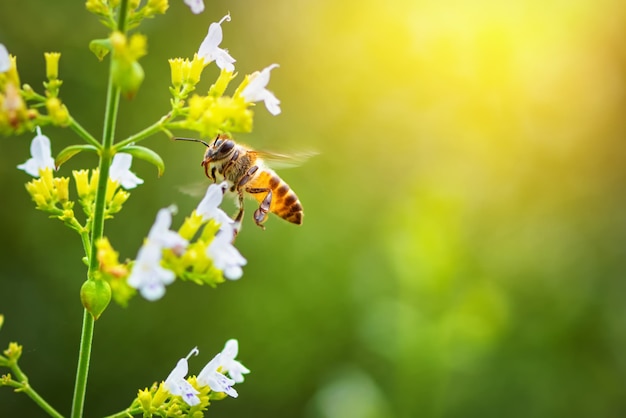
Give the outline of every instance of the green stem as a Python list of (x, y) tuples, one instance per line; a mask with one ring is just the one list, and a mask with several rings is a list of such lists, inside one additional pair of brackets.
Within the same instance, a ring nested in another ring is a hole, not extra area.
[(116, 143), (114, 147), (115, 151), (119, 151), (126, 146), (131, 144), (136, 143), (153, 135), (161, 131), (165, 131), (164, 125), (171, 116), (170, 114), (164, 116), (158, 121), (139, 132), (127, 138)]
[[(113, 145), (115, 127), (120, 98), (120, 88), (114, 84), (112, 67), (113, 59), (109, 73), (102, 140), (99, 169), (99, 176), (95, 199), (93, 219), (91, 234), (90, 251), (88, 255), (89, 263), (88, 280), (94, 280), (94, 274), (98, 268), (96, 243), (103, 235), (104, 230), (106, 190), (111, 162), (114, 154)], [(71, 418), (81, 418), (83, 413), (94, 328), (94, 318), (85, 308), (84, 312), (78, 363), (73, 397)], [(121, 0), (118, 18), (118, 30), (124, 33), (125, 29), (128, 4), (128, 0)]]
[(85, 129), (72, 117), (70, 115), (70, 128), (73, 130), (82, 138), (88, 143), (94, 146), (98, 149), (101, 149), (101, 144)]
[(105, 417), (106, 418), (125, 418), (139, 414), (143, 412), (143, 410), (140, 406), (136, 408), (129, 408), (125, 410)]
[(28, 396), (51, 417), (60, 418), (64, 417), (49, 404), (29, 385), (28, 380), (16, 364), (11, 369), (19, 380), (20, 381), (11, 380), (5, 383), (8, 386), (16, 388), (16, 392), (23, 392)]

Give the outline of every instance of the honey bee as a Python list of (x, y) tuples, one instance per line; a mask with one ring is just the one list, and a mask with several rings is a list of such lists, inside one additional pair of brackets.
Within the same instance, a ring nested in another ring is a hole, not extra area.
[(244, 212), (244, 193), (254, 198), (259, 204), (253, 215), (253, 219), (258, 226), (265, 230), (263, 223), (268, 219), (268, 213), (273, 213), (289, 222), (299, 225), (303, 222), (303, 208), (295, 192), (271, 169), (264, 164), (263, 157), (283, 159), (288, 157), (253, 150), (236, 142), (225, 134), (221, 134), (210, 144), (202, 140), (190, 138), (176, 138), (176, 140), (199, 142), (205, 145), (207, 149), (202, 162), (206, 176), (211, 179), (214, 183), (226, 181), (230, 187), (230, 191), (237, 194), (239, 211), (233, 220), (240, 224)]

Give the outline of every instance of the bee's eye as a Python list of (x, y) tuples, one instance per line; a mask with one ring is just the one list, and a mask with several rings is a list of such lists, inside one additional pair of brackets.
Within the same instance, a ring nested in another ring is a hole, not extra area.
[(223, 142), (219, 148), (219, 152), (222, 154), (228, 153), (234, 146), (234, 142), (230, 140), (227, 140)]

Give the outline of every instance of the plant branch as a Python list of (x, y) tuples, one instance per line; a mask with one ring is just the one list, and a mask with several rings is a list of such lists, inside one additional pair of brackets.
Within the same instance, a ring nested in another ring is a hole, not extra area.
[[(94, 280), (94, 275), (98, 268), (96, 243), (103, 236), (105, 215), (106, 191), (110, 167), (114, 152), (113, 147), (115, 127), (120, 98), (120, 88), (114, 84), (113, 75), (113, 60), (111, 60), (108, 82), (103, 131), (99, 168), (99, 176), (95, 199), (91, 236), (91, 249), (88, 255), (89, 267), (87, 280)], [(91, 314), (85, 309), (83, 315), (83, 322), (79, 355), (72, 406), (71, 418), (80, 418), (83, 414), (84, 404), (95, 320)], [(118, 18), (118, 30), (125, 33), (128, 0), (121, 0)]]

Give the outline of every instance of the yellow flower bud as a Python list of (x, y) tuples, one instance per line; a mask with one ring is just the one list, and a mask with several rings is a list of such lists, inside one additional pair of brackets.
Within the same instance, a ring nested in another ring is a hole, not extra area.
[(170, 65), (171, 75), (171, 81), (173, 86), (178, 89), (182, 85), (183, 81), (183, 64), (184, 60), (181, 58), (177, 58), (175, 59), (169, 59), (168, 61)]
[(119, 187), (120, 186), (118, 182), (114, 181), (109, 178), (107, 181), (106, 195), (105, 198), (106, 201), (109, 205), (111, 203), (115, 194), (115, 193)]
[(54, 185), (56, 190), (57, 196), (59, 202), (64, 203), (68, 201), (69, 197), (69, 177), (63, 177), (59, 178), (54, 178)]
[(136, 60), (143, 56), (147, 54), (147, 36), (140, 34), (134, 34), (130, 37), (129, 46), (129, 54), (133, 60)]
[(89, 194), (91, 194), (95, 195), (95, 191), (96, 192), (99, 179), (99, 169), (96, 168), (91, 171), (91, 177), (89, 183)]
[(149, 0), (147, 4), (147, 8), (148, 7), (154, 12), (152, 13), (157, 13), (164, 14), (169, 7), (168, 0)]
[(161, 382), (152, 400), (152, 406), (156, 408), (157, 408), (162, 405), (165, 401), (170, 395), (169, 391), (166, 390), (163, 382)]
[(203, 219), (201, 215), (197, 214), (195, 209), (190, 216), (185, 219), (178, 232), (181, 237), (189, 241), (193, 238), (203, 223)]
[(150, 411), (152, 404), (152, 396), (149, 390), (147, 389), (143, 389), (145, 390), (139, 390), (138, 393), (137, 399), (138, 399), (144, 411)]
[(56, 80), (58, 77), (58, 65), (61, 54), (57, 52), (48, 52), (44, 54), (46, 63), (46, 75), (49, 80)]
[(87, 0), (85, 5), (88, 11), (95, 14), (106, 14), (107, 10), (107, 7), (104, 1), (100, 0)]
[(52, 169), (51, 169), (47, 167), (39, 170), (40, 176), (40, 178), (43, 182), (46, 188), (51, 193), (54, 189), (54, 178), (52, 173)]
[(195, 86), (200, 80), (201, 74), (204, 68), (208, 65), (203, 58), (198, 57), (198, 55), (194, 53), (194, 57), (191, 62), (191, 66), (189, 74), (189, 83)]
[(88, 170), (83, 169), (81, 170), (76, 170), (72, 171), (73, 176), (76, 184), (76, 188), (79, 198), (82, 198), (89, 194), (89, 174)]
[(13, 361), (13, 362), (17, 361), (20, 357), (22, 353), (22, 346), (14, 342), (10, 342), (8, 347), (3, 353), (8, 359)]

